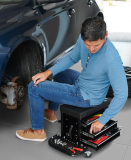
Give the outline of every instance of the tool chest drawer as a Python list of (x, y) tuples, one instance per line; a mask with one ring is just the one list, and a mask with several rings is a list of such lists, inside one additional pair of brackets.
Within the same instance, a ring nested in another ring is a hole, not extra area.
[(94, 149), (97, 150), (104, 146), (106, 144), (110, 142), (120, 136), (120, 129), (119, 128), (115, 128), (113, 129), (97, 139), (98, 140), (94, 140), (81, 138), (80, 141), (88, 146), (89, 146)]
[(81, 127), (81, 131), (80, 134), (81, 132), (81, 137), (85, 139), (91, 138), (89, 139), (96, 140), (97, 139), (108, 132), (108, 131), (112, 130), (112, 129), (117, 127), (117, 121), (110, 120), (108, 123), (106, 123), (102, 130), (99, 132), (90, 134), (89, 132), (90, 130), (91, 125), (94, 121), (92, 123), (88, 124), (87, 125), (86, 120), (84, 124), (82, 121)]

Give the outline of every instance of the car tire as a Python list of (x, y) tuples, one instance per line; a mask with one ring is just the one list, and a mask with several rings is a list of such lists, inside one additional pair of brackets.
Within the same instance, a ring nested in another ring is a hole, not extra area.
[(32, 76), (34, 76), (36, 74), (44, 71), (44, 69), (42, 65), (42, 56), (40, 48), (36, 42), (29, 42), (31, 41), (28, 42), (23, 44), (18, 48), (17, 52), (19, 55), (18, 72), (20, 77), (21, 77), (25, 84), (29, 84), (30, 81), (32, 81)]
[[(131, 67), (128, 67), (124, 66), (124, 68), (127, 80), (128, 86), (128, 98), (131, 98)], [(111, 97), (112, 99), (113, 95), (113, 91), (111, 86), (110, 86), (106, 97)]]

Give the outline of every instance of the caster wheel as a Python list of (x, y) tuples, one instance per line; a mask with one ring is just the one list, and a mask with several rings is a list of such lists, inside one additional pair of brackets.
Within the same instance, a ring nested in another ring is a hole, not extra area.
[(87, 152), (83, 152), (87, 155), (84, 157), (89, 158), (92, 156), (92, 152), (90, 151), (85, 151)]

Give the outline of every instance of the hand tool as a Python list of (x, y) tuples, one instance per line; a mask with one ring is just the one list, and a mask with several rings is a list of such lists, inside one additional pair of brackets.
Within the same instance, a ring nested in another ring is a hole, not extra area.
[(54, 139), (54, 143), (56, 144), (57, 143), (57, 139)]
[[(35, 87), (37, 87), (37, 84), (34, 84)], [(41, 78), (39, 78), (35, 81), (37, 81)]]
[(62, 142), (62, 140), (59, 144), (63, 146), (67, 145), (67, 143), (66, 142)]
[(96, 120), (98, 120), (96, 119), (100, 117), (98, 116), (90, 118), (86, 121), (87, 126), (88, 125), (89, 125), (95, 121)]
[(56, 144), (60, 144), (62, 141), (59, 140), (61, 139), (54, 139), (54, 143)]
[(92, 117), (100, 116), (99, 117), (103, 114), (97, 114)]
[(68, 150), (69, 148), (71, 152), (75, 153), (75, 149), (77, 151), (83, 151), (83, 149), (75, 147), (68, 147)]
[(98, 116), (93, 117), (88, 119), (89, 122), (98, 118), (100, 117)]
[(72, 140), (72, 136), (71, 132), (72, 134), (73, 125), (71, 125), (69, 131), (69, 133), (66, 133), (66, 136), (69, 136)]
[(67, 143), (62, 141), (59, 139), (54, 139), (54, 143), (58, 145), (59, 144), (63, 146), (67, 145)]

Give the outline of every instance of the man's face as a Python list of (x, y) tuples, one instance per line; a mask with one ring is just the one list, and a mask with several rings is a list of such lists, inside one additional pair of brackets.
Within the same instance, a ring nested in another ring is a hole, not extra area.
[(93, 54), (100, 50), (101, 47), (105, 44), (107, 36), (107, 32), (105, 38), (101, 40), (101, 39), (96, 40), (98, 41), (91, 41), (85, 40), (84, 43), (86, 47), (89, 51), (89, 52)]

